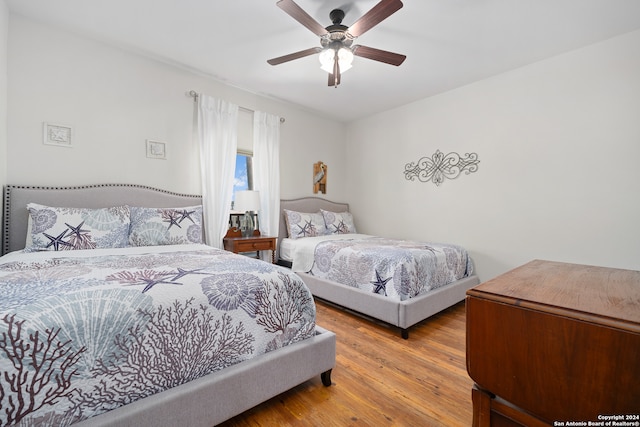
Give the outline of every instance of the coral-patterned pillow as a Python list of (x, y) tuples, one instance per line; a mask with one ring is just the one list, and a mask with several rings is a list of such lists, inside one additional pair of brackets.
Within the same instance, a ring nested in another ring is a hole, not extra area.
[(289, 238), (294, 239), (306, 237), (313, 237), (327, 234), (324, 219), (320, 212), (316, 213), (304, 213), (285, 209), (284, 211), (286, 226), (287, 224), (287, 233)]
[(52, 207), (31, 203), (26, 206), (29, 211), (31, 226), (31, 245), (27, 245), (26, 250), (30, 251), (47, 250), (51, 251), (126, 247), (128, 244), (130, 213), (128, 206), (120, 206), (97, 209), (58, 207)]
[(202, 243), (202, 206), (171, 208), (158, 208), (130, 207), (131, 213), (131, 228), (129, 236), (129, 243), (133, 246), (148, 246)]
[(324, 219), (328, 234), (345, 234), (356, 233), (356, 230), (352, 213), (346, 212), (337, 213), (324, 210), (321, 210)]

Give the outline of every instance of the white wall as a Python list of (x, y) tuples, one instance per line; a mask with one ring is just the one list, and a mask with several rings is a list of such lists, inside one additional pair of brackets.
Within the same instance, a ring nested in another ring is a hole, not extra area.
[(0, 188), (2, 188), (6, 182), (6, 177), (7, 157), (6, 153), (7, 149), (7, 58), (8, 33), (9, 23), (9, 12), (5, 0), (0, 0)]
[[(470, 249), (482, 281), (533, 259), (544, 259), (640, 270), (640, 63), (640, 30), (604, 42), (559, 56), (353, 123), (347, 128), (347, 158), (352, 159), (347, 178), (351, 205), (361, 231), (395, 237), (458, 243)], [(438, 188), (432, 183), (408, 182), (403, 175), (405, 164), (433, 154), (438, 149), (443, 152), (477, 153), (480, 160), (479, 171), (446, 181)]]
[[(194, 90), (224, 99), (250, 109), (265, 111), (285, 117), (286, 121), (281, 128), (282, 197), (297, 197), (312, 194), (312, 164), (321, 159), (332, 168), (334, 182), (344, 181), (343, 144), (346, 126), (337, 122), (321, 118), (296, 106), (263, 97), (226, 85), (206, 76), (32, 21), (14, 14), (9, 17), (8, 87), (8, 160), (7, 182), (14, 184), (39, 185), (76, 185), (111, 182), (143, 184), (178, 192), (198, 193), (200, 189), (197, 147), (193, 138), (194, 101), (185, 93)], [(73, 148), (63, 148), (42, 144), (43, 122), (71, 125), (75, 131)], [(147, 159), (145, 152), (146, 138), (167, 142), (167, 160)], [(345, 187), (336, 185), (329, 196), (339, 199), (346, 199)]]
[[(181, 192), (199, 192), (197, 155), (192, 138), (193, 102), (185, 93), (191, 89), (229, 100), (248, 108), (271, 112), (287, 118), (281, 129), (282, 198), (312, 195), (312, 164), (322, 159), (329, 166), (328, 199), (350, 202), (361, 231), (389, 236), (460, 243), (471, 251), (482, 281), (535, 258), (640, 269), (640, 174), (636, 161), (640, 155), (640, 32), (635, 32), (353, 123), (346, 126), (291, 105), (234, 88), (199, 74), (9, 14), (8, 64), (7, 183), (42, 185), (74, 185), (107, 182), (133, 182)], [(437, 148), (444, 152), (477, 152), (481, 161), (479, 171), (437, 186), (404, 180), (404, 164), (433, 154)], [(42, 122), (69, 124), (76, 131), (73, 149), (42, 145)], [(144, 148), (146, 138), (168, 142), (168, 160), (146, 159)]]

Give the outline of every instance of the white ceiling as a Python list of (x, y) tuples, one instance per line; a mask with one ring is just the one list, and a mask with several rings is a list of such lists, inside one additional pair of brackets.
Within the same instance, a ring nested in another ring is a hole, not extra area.
[[(327, 87), (327, 74), (320, 70), (316, 55), (275, 66), (267, 65), (268, 59), (319, 45), (319, 38), (277, 7), (275, 0), (6, 0), (11, 12), (68, 29), (108, 43), (192, 69), (251, 92), (294, 103), (329, 117), (344, 121), (350, 121), (436, 94), (549, 57), (640, 28), (640, 0), (405, 0), (403, 8), (359, 38), (356, 43), (407, 55), (406, 61), (398, 67), (356, 57), (353, 68), (343, 75), (339, 88)], [(296, 0), (297, 4), (324, 26), (330, 25), (329, 13), (332, 8), (341, 8), (347, 12), (343, 24), (349, 26), (376, 4), (379, 0)]]

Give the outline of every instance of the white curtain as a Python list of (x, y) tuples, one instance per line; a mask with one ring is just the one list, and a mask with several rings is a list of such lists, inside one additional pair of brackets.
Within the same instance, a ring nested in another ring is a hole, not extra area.
[(280, 117), (260, 111), (254, 111), (254, 126), (253, 130), (254, 146), (253, 160), (254, 164), (254, 189), (260, 192), (260, 202), (259, 221), (261, 234), (274, 237), (278, 235), (280, 202), (280, 176), (279, 157), (280, 135)]
[(238, 106), (203, 94), (199, 94), (198, 101), (197, 123), (200, 154), (205, 237), (208, 245), (219, 248), (223, 247), (223, 238), (228, 229), (228, 222), (230, 214), (237, 148)]

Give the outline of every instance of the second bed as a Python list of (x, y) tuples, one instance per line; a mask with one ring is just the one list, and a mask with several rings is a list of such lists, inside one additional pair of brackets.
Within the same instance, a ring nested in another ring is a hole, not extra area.
[(467, 290), (480, 283), (473, 271), (473, 264), (465, 249), (456, 245), (403, 241), (358, 234), (353, 223), (348, 204), (329, 201), (318, 197), (281, 200), (281, 213), (278, 240), (278, 261), (298, 274), (316, 297), (400, 328), (402, 337), (408, 339), (408, 329), (423, 320), (463, 300)]

